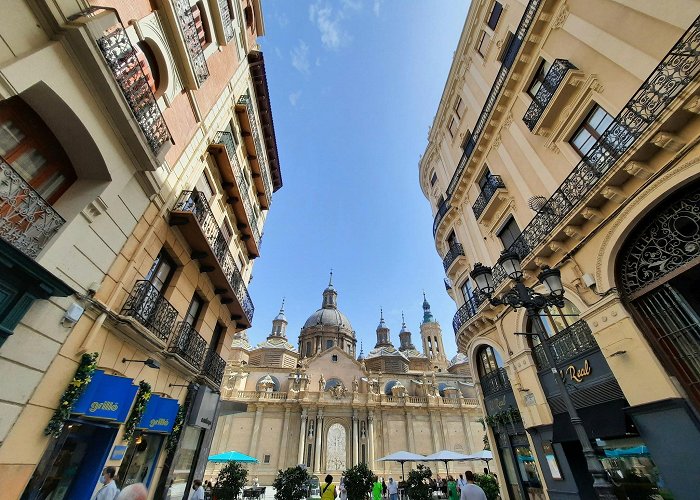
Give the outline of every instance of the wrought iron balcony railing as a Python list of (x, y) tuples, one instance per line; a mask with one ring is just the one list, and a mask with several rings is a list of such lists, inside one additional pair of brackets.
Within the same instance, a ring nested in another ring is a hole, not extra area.
[(247, 319), (249, 324), (253, 321), (254, 307), (246, 286), (239, 269), (229, 249), (229, 243), (218, 225), (206, 199), (202, 193), (195, 191), (183, 191), (172, 209), (174, 211), (189, 212), (198, 223), (202, 233), (210, 246), (228, 284), (231, 288)]
[(463, 247), (460, 243), (455, 243), (451, 245), (448, 251), (443, 259), (443, 266), (445, 271), (447, 271), (456, 259), (460, 256), (465, 256), (464, 252)]
[(127, 103), (153, 154), (157, 156), (164, 144), (171, 142), (171, 136), (151, 88), (141, 66), (135, 51), (126, 33), (122, 27), (116, 25), (113, 29), (96, 41)]
[(442, 220), (449, 210), (450, 208), (449, 202), (447, 200), (443, 200), (438, 207), (434, 220), (433, 230), (434, 237), (440, 224)]
[(155, 334), (157, 338), (166, 343), (172, 332), (178, 317), (178, 313), (174, 306), (156, 289), (150, 281), (144, 280), (139, 280), (135, 284), (122, 309), (121, 314), (132, 317)]
[(478, 219), (483, 213), (496, 192), (500, 188), (505, 188), (505, 185), (499, 175), (488, 175), (486, 182), (482, 188), (480, 193), (472, 207), (475, 217)]
[(247, 114), (251, 125), (251, 135), (252, 135), (256, 152), (257, 161), (262, 175), (265, 195), (268, 201), (271, 200), (272, 186), (270, 178), (269, 169), (262, 145), (254, 107), (249, 94), (244, 94), (239, 97), (239, 104), (245, 105)]
[[(548, 339), (547, 342), (552, 348), (556, 364), (560, 366), (570, 360), (590, 350), (598, 347), (597, 343), (587, 323), (584, 320), (580, 320)], [(540, 371), (551, 367), (546, 358), (543, 345), (539, 344), (533, 348), (533, 356), (537, 367)]]
[(203, 363), (207, 347), (207, 341), (187, 322), (183, 322), (178, 323), (176, 332), (167, 350), (171, 353), (176, 355), (188, 363), (198, 371)]
[(182, 32), (189, 58), (190, 59), (197, 82), (201, 85), (209, 76), (209, 71), (199, 37), (189, 1), (187, 0), (174, 0), (174, 6), (179, 26)]
[(231, 14), (229, 6), (229, 0), (218, 0), (218, 2), (221, 18), (222, 23), (224, 30), (224, 34), (226, 42), (230, 42), (234, 38), (235, 34), (233, 23), (231, 18)]
[(35, 258), (43, 248), (66, 221), (19, 175), (5, 159), (0, 156), (0, 237), (7, 242), (31, 258)]
[(233, 171), (235, 179), (239, 187), (240, 196), (253, 238), (258, 246), (260, 245), (261, 237), (257, 215), (250, 202), (248, 194), (250, 190), (250, 185), (240, 166), (235, 150), (235, 144), (231, 132), (225, 131), (219, 131), (215, 136), (214, 142), (224, 145), (228, 155)]
[(447, 277), (443, 278), (445, 289), (448, 291), (452, 289), (453, 287), (452, 281)]
[(486, 397), (503, 391), (511, 387), (511, 385), (506, 371), (503, 367), (496, 370), (488, 374), (479, 377), (482, 390), (484, 397)]
[(522, 119), (530, 131), (532, 131), (549, 104), (568, 71), (576, 68), (572, 63), (565, 59), (556, 59), (551, 66), (542, 82), (540, 87), (533, 98), (531, 104)]
[(209, 349), (205, 358), (201, 374), (212, 382), (217, 388), (221, 385), (226, 365), (226, 361), (213, 349)]
[(477, 311), (483, 300), (479, 295), (473, 295), (458, 309), (453, 318), (453, 328), (455, 335), (457, 335), (461, 327), (473, 317), (475, 316)]
[(510, 250), (516, 252), (522, 260), (547, 239), (554, 229), (574, 211), (578, 205), (586, 199), (590, 193), (602, 185), (602, 178), (637, 141), (652, 124), (658, 121), (667, 110), (669, 105), (688, 85), (697, 78), (700, 71), (700, 18), (697, 18), (681, 38), (664, 58), (614, 119), (588, 153), (577, 165), (511, 245)]

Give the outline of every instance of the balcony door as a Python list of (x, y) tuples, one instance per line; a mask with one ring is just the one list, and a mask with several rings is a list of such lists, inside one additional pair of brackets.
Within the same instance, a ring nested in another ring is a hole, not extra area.
[(155, 260), (146, 278), (157, 291), (162, 294), (168, 286), (174, 272), (175, 267), (172, 261), (165, 251), (161, 249), (161, 251)]

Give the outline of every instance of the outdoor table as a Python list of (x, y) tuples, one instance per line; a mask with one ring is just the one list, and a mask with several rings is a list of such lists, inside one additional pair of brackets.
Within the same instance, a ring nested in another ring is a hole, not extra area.
[(264, 498), (266, 487), (250, 487), (252, 488), (247, 488), (243, 490), (243, 497), (244, 499), (248, 498), (252, 498), (259, 499), (262, 497)]

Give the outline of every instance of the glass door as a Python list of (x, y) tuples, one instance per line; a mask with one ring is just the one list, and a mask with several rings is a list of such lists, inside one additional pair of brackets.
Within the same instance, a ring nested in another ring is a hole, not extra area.
[(131, 484), (142, 483), (149, 487), (164, 438), (164, 436), (156, 434), (141, 433), (137, 436), (132, 444), (128, 447), (121, 465), (117, 474), (118, 483), (121, 489)]

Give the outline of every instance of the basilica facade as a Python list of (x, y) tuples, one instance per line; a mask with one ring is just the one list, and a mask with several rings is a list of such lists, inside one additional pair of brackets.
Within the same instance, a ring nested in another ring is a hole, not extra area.
[[(336, 474), (362, 461), (381, 476), (400, 478), (399, 463), (377, 461), (383, 456), (402, 450), (427, 455), (445, 449), (471, 454), (482, 449), (484, 433), (469, 362), (461, 353), (449, 361), (444, 352), (440, 326), (433, 318), (428, 301), (424, 300), (420, 331), (423, 353), (414, 346), (411, 333), (404, 320), (399, 335), (399, 348), (394, 346), (389, 328), (382, 315), (376, 331), (377, 345), (366, 355), (357, 351), (356, 333), (347, 317), (338, 309), (336, 288), (330, 283), (323, 293), (322, 307), (310, 315), (301, 330), (296, 347), (287, 338), (284, 305), (272, 323), (272, 330), (265, 341), (253, 348), (244, 331), (235, 335), (222, 387), (222, 404), (211, 454), (234, 450), (253, 456), (260, 461), (252, 470), (262, 484), (270, 484), (279, 469), (304, 463), (313, 474)], [(209, 463), (205, 478), (214, 478), (221, 466)], [(451, 466), (460, 470), (481, 467), (472, 461)], [(444, 465), (430, 467), (444, 474)]]

